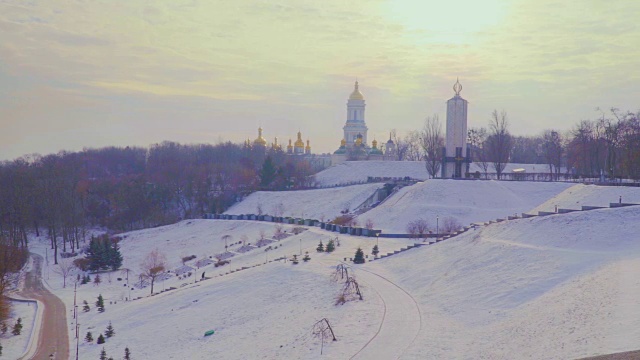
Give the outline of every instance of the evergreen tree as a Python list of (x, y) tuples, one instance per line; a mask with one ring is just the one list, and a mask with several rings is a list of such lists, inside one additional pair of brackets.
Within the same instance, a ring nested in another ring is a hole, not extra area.
[(353, 262), (357, 264), (361, 264), (365, 262), (364, 254), (363, 250), (359, 247), (356, 251), (353, 261)]
[(101, 344), (105, 343), (105, 339), (103, 335), (104, 334), (100, 334), (97, 339), (97, 344)]
[(90, 261), (89, 266), (89, 270), (96, 271), (101, 269), (105, 266), (104, 259), (104, 252), (103, 243), (100, 237), (97, 238), (92, 236), (89, 247), (86, 251), (86, 258)]
[(87, 333), (85, 337), (85, 341), (90, 343), (93, 342), (93, 336), (91, 332), (90, 331), (88, 332)]
[(378, 245), (374, 245), (372, 252), (373, 255), (376, 256), (378, 256), (376, 255), (380, 252), (379, 251)]
[(95, 278), (94, 279), (94, 285), (98, 286), (101, 282), (101, 278), (99, 274), (96, 274)]
[(83, 312), (89, 312), (90, 310), (90, 308), (88, 303), (85, 299), (83, 302)]
[(1, 344), (0, 345), (0, 356), (2, 356), (2, 350), (3, 348)]
[(104, 300), (101, 294), (99, 294), (99, 295), (96, 302), (96, 306), (98, 310), (98, 312), (102, 312), (101, 313), (105, 311), (104, 304)]
[(131, 360), (131, 355), (130, 351), (128, 347), (126, 347), (125, 350), (124, 360)]
[(83, 276), (81, 280), (81, 284), (88, 284), (86, 283), (90, 282), (90, 278), (89, 275), (84, 275), (86, 276)]
[(325, 251), (329, 253), (333, 252), (335, 249), (335, 244), (333, 240), (330, 240), (326, 246), (326, 247)]
[(303, 257), (303, 261), (307, 262), (308, 261), (311, 259), (308, 252), (305, 252), (305, 256)]
[(0, 333), (4, 335), (8, 331), (8, 327), (6, 323), (6, 322), (3, 321), (0, 325)]
[(12, 333), (14, 335), (20, 335), (21, 333), (22, 327), (23, 327), (21, 318), (18, 318), (13, 328)]
[(316, 247), (317, 252), (324, 252), (324, 246), (322, 241), (320, 241), (320, 242), (317, 248)]
[(267, 155), (267, 157), (264, 161), (262, 168), (260, 172), (260, 180), (261, 186), (266, 188), (274, 182), (276, 175), (276, 168), (271, 157)]
[(116, 270), (122, 266), (123, 258), (121, 254), (119, 246), (117, 241), (112, 241), (112, 244), (109, 249), (110, 249), (110, 253), (109, 266), (112, 268), (110, 269), (114, 271)]
[[(107, 356), (106, 351), (103, 347), (100, 353), (100, 358), (98, 359), (103, 360), (107, 360)], [(98, 340), (98, 343), (100, 343), (99, 341), (101, 340)]]
[(110, 321), (104, 333), (104, 335), (108, 338), (110, 338), (114, 336), (115, 334), (115, 332), (111, 323)]

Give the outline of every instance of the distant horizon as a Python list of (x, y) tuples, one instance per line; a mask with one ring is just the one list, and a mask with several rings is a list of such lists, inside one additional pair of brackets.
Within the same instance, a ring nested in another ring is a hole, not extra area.
[(400, 0), (306, 3), (289, 0), (265, 3), (249, 0), (240, 0), (233, 4), (161, 1), (150, 4), (137, 0), (121, 4), (50, 4), (16, 0), (0, 6), (0, 160), (10, 160), (34, 153), (45, 154), (111, 146), (147, 146), (169, 140), (183, 144), (215, 143), (221, 139), (237, 143), (256, 138), (259, 125), (263, 127), (265, 140), (285, 143), (299, 131), (310, 141), (313, 153), (331, 153), (339, 147), (346, 118), (346, 102), (357, 78), (365, 100), (369, 141), (387, 139), (392, 128), (402, 135), (421, 128), (425, 118), (437, 113), (444, 126), (446, 101), (454, 95), (452, 86), (458, 78), (464, 87), (460, 95), (469, 101), (468, 127), (487, 126), (493, 109), (507, 111), (512, 135), (532, 136), (551, 128), (565, 133), (582, 120), (599, 118), (611, 108), (635, 112), (640, 109), (637, 64), (640, 53), (640, 25), (628, 20), (631, 14), (640, 14), (640, 3), (632, 0), (602, 3), (568, 0), (559, 7), (555, 1), (518, 0), (458, 1), (454, 3)]

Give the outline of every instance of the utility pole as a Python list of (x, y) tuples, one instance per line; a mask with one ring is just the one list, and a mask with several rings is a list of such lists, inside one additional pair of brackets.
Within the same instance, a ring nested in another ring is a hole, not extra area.
[(77, 309), (76, 299), (77, 289), (77, 280), (74, 285), (74, 319), (76, 319)]

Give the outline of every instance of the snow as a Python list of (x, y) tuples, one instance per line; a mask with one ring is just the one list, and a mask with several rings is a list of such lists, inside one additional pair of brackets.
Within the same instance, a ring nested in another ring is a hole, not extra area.
[[(292, 234), (297, 226), (254, 221), (209, 220), (187, 220), (171, 225), (122, 234), (123, 267), (129, 269), (129, 283), (137, 282), (143, 258), (156, 247), (166, 255), (169, 269), (177, 269), (185, 256), (197, 255), (185, 265), (195, 268), (193, 276), (182, 279), (173, 276), (154, 285), (157, 295), (149, 296), (150, 288), (129, 290), (123, 270), (101, 274), (103, 284), (78, 286), (78, 304), (87, 299), (92, 311), (79, 314), (81, 339), (90, 330), (96, 339), (111, 320), (117, 334), (104, 345), (109, 357), (121, 358), (127, 345), (135, 358), (192, 359), (285, 359), (353, 358), (506, 359), (520, 358), (537, 359), (573, 358), (636, 349), (640, 331), (640, 247), (640, 207), (630, 207), (577, 212), (501, 222), (472, 230), (443, 242), (406, 251), (365, 265), (351, 266), (350, 272), (360, 283), (365, 300), (334, 306), (341, 284), (330, 280), (336, 265), (362, 247), (368, 255), (377, 239), (340, 235), (312, 227), (298, 234)], [(597, 205), (615, 201), (621, 193), (625, 202), (640, 198), (640, 188), (606, 188), (558, 183), (430, 180), (402, 189), (384, 203), (357, 218), (363, 222), (369, 217), (386, 231), (404, 230), (403, 222), (417, 214), (428, 219), (452, 216), (465, 223), (494, 219), (554, 203)], [(312, 195), (304, 203), (297, 191), (268, 196), (294, 199), (287, 209), (293, 214), (316, 207), (340, 209), (340, 197)], [(339, 341), (325, 343), (320, 356), (320, 341), (310, 334), (313, 323), (326, 317), (334, 328)], [(68, 315), (73, 303), (73, 287), (62, 288), (62, 278), (49, 268), (47, 286), (67, 304)], [(228, 252), (234, 254), (230, 264), (195, 266), (198, 261), (225, 252), (225, 235), (230, 235)], [(412, 240), (379, 238), (382, 255), (412, 244)], [(102, 346), (80, 342), (80, 358), (97, 358)], [(332, 254), (316, 253), (317, 244), (338, 237), (340, 244)], [(281, 259), (310, 252), (311, 260), (294, 265)], [(243, 241), (256, 245), (262, 237), (274, 242), (241, 253)], [(44, 255), (47, 239), (32, 239), (32, 251)], [(94, 303), (100, 293), (106, 301), (106, 313), (96, 313)], [(289, 236), (273, 241), (280, 227)], [(213, 336), (203, 337), (206, 330), (216, 330)], [(348, 195), (360, 191), (350, 185)], [(69, 315), (70, 330), (75, 326)], [(362, 193), (376, 191), (374, 186)], [(76, 341), (71, 334), (72, 349)]]
[(453, 217), (463, 226), (478, 222), (493, 220), (528, 211), (548, 199), (573, 186), (567, 183), (525, 182), (481, 180), (451, 180), (433, 179), (402, 188), (377, 207), (357, 217), (359, 223), (364, 224), (370, 219), (376, 228), (388, 233), (406, 233), (407, 224), (417, 219), (426, 219), (434, 232), (437, 225), (443, 226), (446, 217)]
[[(328, 186), (343, 185), (366, 182), (368, 177), (378, 177), (401, 178), (408, 177), (419, 180), (425, 180), (431, 178), (426, 170), (425, 162), (419, 161), (348, 161), (343, 163), (332, 166), (322, 171), (315, 175), (315, 179), (319, 186)], [(512, 164), (510, 163), (505, 166), (504, 172), (507, 173), (515, 169), (525, 169), (525, 173), (549, 173), (548, 165), (544, 164)], [(477, 163), (472, 163), (470, 167), (470, 172), (477, 172), (484, 173), (484, 171)], [(490, 164), (488, 171), (495, 172)]]
[(328, 220), (339, 216), (344, 209), (353, 210), (367, 200), (377, 189), (381, 188), (383, 184), (366, 184), (345, 187), (325, 189), (292, 191), (275, 192), (271, 191), (260, 191), (252, 194), (226, 211), (225, 214), (258, 214), (258, 207), (262, 207), (262, 213), (278, 216), (275, 208), (282, 203), (283, 214), (279, 216), (285, 216)]
[(625, 273), (636, 273), (640, 268), (640, 244), (636, 235), (640, 232), (640, 207), (606, 209), (510, 221), (491, 225), (483, 229), (474, 230), (442, 243), (410, 251), (366, 265), (368, 270), (383, 273), (413, 295), (430, 324), (421, 330), (417, 340), (406, 353), (407, 358), (418, 358), (428, 352), (429, 358), (438, 359), (475, 357), (497, 359), (520, 358), (542, 359), (577, 358), (602, 353), (636, 349), (640, 326), (640, 317), (627, 315), (640, 313), (640, 280)]
[(580, 210), (582, 205), (608, 207), (610, 203), (618, 203), (621, 196), (624, 203), (635, 203), (640, 204), (640, 188), (636, 187), (614, 186), (603, 186), (578, 184), (566, 190), (535, 208), (532, 212), (537, 214), (537, 211), (555, 211), (555, 205), (559, 208), (574, 209)]
[[(11, 311), (10, 318), (6, 322), (8, 329), (7, 333), (3, 335), (0, 334), (0, 343), (3, 347), (2, 354), (2, 358), (11, 359), (17, 359), (27, 351), (28, 344), (34, 324), (36, 314), (37, 306), (35, 303), (31, 302), (11, 301)], [(23, 326), (21, 334), (16, 336), (11, 333), (14, 325), (18, 318), (21, 318)]]

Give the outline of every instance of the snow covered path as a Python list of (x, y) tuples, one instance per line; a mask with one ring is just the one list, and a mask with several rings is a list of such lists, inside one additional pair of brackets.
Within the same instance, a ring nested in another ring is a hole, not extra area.
[(376, 333), (351, 359), (399, 359), (412, 344), (421, 330), (422, 324), (422, 316), (416, 300), (405, 290), (381, 275), (359, 268), (351, 268), (355, 270), (356, 277), (359, 281), (365, 283), (381, 296), (384, 306), (384, 311), (379, 329)]

